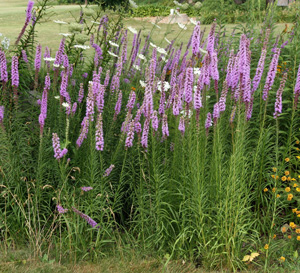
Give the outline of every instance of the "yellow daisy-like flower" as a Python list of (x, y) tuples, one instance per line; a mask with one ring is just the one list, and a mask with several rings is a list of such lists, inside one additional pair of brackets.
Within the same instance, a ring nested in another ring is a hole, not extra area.
[(291, 239), (293, 237), (290, 235), (288, 235), (288, 239)]
[(277, 236), (275, 233), (273, 236), (273, 238), (274, 240)]
[(265, 187), (263, 191), (266, 192), (269, 190), (266, 188)]
[(285, 161), (288, 162), (291, 160), (289, 158), (285, 158)]
[(294, 182), (293, 187), (297, 187), (298, 185), (299, 184), (295, 183)]
[(271, 177), (275, 179), (275, 175), (271, 175)]
[(291, 178), (291, 181), (296, 181), (296, 179), (295, 178)]
[(299, 234), (300, 234), (300, 229), (296, 229), (296, 233)]
[(296, 225), (294, 222), (290, 222), (289, 226), (293, 229), (297, 226)]
[(300, 236), (297, 236), (297, 240), (300, 241)]
[(297, 146), (296, 150), (299, 151), (300, 150)]
[(288, 194), (288, 196), (287, 200), (290, 201), (292, 200), (293, 196), (293, 194)]
[(279, 198), (280, 198), (280, 194), (277, 194), (276, 197)]
[(272, 187), (272, 189), (273, 194), (276, 190), (275, 186), (273, 189)]
[(297, 209), (298, 208), (295, 208), (291, 210), (293, 211), (291, 212), (296, 213)]
[(300, 214), (297, 214), (297, 217), (300, 217)]
[(296, 144), (299, 144), (300, 143), (297, 139)]
[(300, 211), (296, 211), (297, 216), (299, 213), (300, 215)]
[(286, 192), (290, 192), (291, 190), (291, 188), (290, 187), (286, 187), (285, 190)]
[(291, 181), (291, 177), (287, 177), (287, 180), (290, 181)]
[(281, 256), (279, 260), (281, 262), (283, 262), (287, 259), (285, 257)]
[(289, 171), (285, 171), (285, 175), (287, 176), (291, 173)]
[(272, 168), (273, 172), (276, 172), (277, 170), (278, 169), (274, 167)]
[(286, 181), (287, 179), (286, 175), (285, 177), (284, 175), (281, 179), (282, 181)]
[(300, 159), (300, 156), (296, 156), (297, 159)]
[(296, 189), (297, 192), (300, 192), (300, 188), (298, 186)]
[(270, 247), (269, 246), (267, 243), (264, 247), (265, 251), (266, 250)]

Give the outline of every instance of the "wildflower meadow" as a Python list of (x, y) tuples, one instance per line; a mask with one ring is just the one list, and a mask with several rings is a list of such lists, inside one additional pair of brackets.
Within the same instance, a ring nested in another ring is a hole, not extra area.
[[(32, 258), (45, 257), (60, 263), (85, 261), (98, 262), (107, 257), (133, 251), (159, 258), (165, 272), (172, 272), (168, 266), (173, 261), (180, 261), (208, 270), (270, 272), (286, 272), (299, 267), (300, 215), (300, 117), (299, 106), (300, 84), (300, 34), (299, 15), (295, 22), (281, 32), (277, 32), (273, 17), (276, 6), (269, 6), (262, 24), (256, 24), (253, 20), (235, 27), (230, 33), (218, 18), (206, 29), (197, 18), (190, 18), (188, 24), (176, 24), (177, 34), (171, 37), (167, 31), (156, 44), (153, 39), (161, 25), (157, 21), (149, 32), (145, 32), (140, 24), (124, 27), (126, 11), (121, 9), (107, 14), (100, 6), (82, 6), (73, 22), (53, 21), (62, 28), (60, 47), (52, 48), (36, 39), (36, 28), (50, 13), (50, 0), (29, 1), (24, 13), (24, 24), (15, 40), (9, 41), (2, 32), (0, 50), (0, 249), (4, 256), (13, 249), (27, 247)], [(186, 32), (187, 25), (193, 27), (188, 40), (180, 38), (180, 33)]]

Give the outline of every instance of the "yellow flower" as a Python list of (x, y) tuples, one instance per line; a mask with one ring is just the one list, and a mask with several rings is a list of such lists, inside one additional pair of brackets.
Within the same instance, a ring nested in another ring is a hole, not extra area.
[(300, 236), (297, 236), (297, 240), (300, 241)]
[(291, 177), (287, 177), (287, 180), (290, 181), (291, 179)]
[(299, 151), (300, 150), (297, 146), (296, 150)]
[(265, 251), (266, 250), (270, 247), (269, 246), (267, 243), (264, 247)]
[(300, 217), (300, 214), (297, 214), (297, 217)]
[(299, 213), (300, 215), (300, 211), (296, 211), (297, 216)]
[(300, 143), (297, 139), (296, 144), (299, 144)]
[(285, 158), (285, 161), (288, 162), (291, 160), (289, 158)]
[(297, 209), (298, 208), (295, 208), (291, 210), (293, 211), (291, 212), (296, 213)]
[(300, 159), (300, 156), (296, 156), (297, 159)]
[(284, 175), (281, 179), (282, 181), (286, 181), (287, 179), (286, 175), (285, 177)]
[(276, 190), (275, 186), (273, 189), (272, 187), (272, 189), (273, 194)]
[(277, 172), (277, 168), (274, 167), (272, 168), (273, 172)]
[(275, 175), (271, 175), (271, 177), (275, 179)]
[(292, 229), (294, 229), (296, 226), (294, 222), (290, 222), (290, 224), (289, 224)]
[(295, 183), (294, 182), (293, 187), (297, 187), (298, 185), (299, 184)]
[(280, 194), (277, 194), (276, 197), (279, 198), (280, 196)]
[(267, 192), (269, 190), (266, 188), (264, 188), (264, 192)]
[(288, 235), (288, 239), (291, 239), (293, 237), (290, 235)]
[(274, 234), (273, 237), (274, 240), (276, 238), (276, 234)]
[(300, 188), (298, 186), (296, 189), (297, 192), (300, 192)]
[(291, 188), (290, 187), (286, 187), (285, 190), (286, 192), (290, 192), (291, 190)]
[(288, 194), (288, 196), (287, 200), (290, 201), (292, 200), (293, 196), (293, 194)]
[(280, 262), (284, 262), (286, 258), (282, 256), (281, 256), (279, 260)]
[(285, 171), (285, 175), (287, 176), (291, 173), (289, 171)]
[(299, 234), (300, 234), (300, 229), (296, 229), (296, 233)]

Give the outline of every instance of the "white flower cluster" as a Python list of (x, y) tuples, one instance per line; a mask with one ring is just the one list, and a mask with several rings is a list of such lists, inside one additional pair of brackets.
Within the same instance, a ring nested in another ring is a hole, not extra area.
[(78, 48), (83, 49), (85, 50), (91, 48), (89, 46), (81, 45), (74, 45), (74, 48)]
[[(10, 43), (10, 39), (6, 37), (5, 36), (1, 42), (2, 47), (6, 50), (9, 48)], [(2, 37), (2, 34), (1, 35)]]

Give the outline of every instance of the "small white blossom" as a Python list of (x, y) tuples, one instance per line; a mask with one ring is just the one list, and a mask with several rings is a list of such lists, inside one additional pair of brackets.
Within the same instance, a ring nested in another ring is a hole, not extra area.
[(172, 44), (171, 43), (166, 37), (164, 38), (168, 44)]
[(146, 87), (146, 83), (143, 81), (141, 80), (139, 81), (141, 86), (144, 87)]
[(197, 25), (197, 21), (192, 18), (189, 18), (190, 22), (195, 25)]
[(55, 61), (55, 58), (50, 57), (46, 57), (45, 59), (44, 57), (44, 61), (49, 61), (50, 62)]
[(139, 58), (143, 60), (146, 60), (146, 57), (142, 54), (139, 54), (137, 55), (138, 57)]
[(118, 57), (119, 56), (113, 53), (114, 52), (107, 51), (110, 55), (114, 57)]
[(160, 29), (162, 28), (155, 23), (153, 22), (150, 23), (152, 24), (156, 27)]
[(157, 46), (151, 42), (150, 41), (150, 46), (156, 48), (157, 48)]
[(91, 48), (89, 46), (81, 45), (74, 45), (74, 48), (78, 48), (83, 49), (85, 50)]
[(63, 107), (68, 108), (71, 106), (66, 102), (63, 102), (62, 105)]
[(173, 1), (174, 4), (178, 6), (184, 6), (182, 4), (177, 1)]
[(65, 37), (72, 36), (74, 34), (68, 33), (59, 33), (59, 35), (61, 35)]
[(10, 39), (6, 37), (5, 36), (1, 42), (1, 46), (2, 44), (3, 48), (7, 50), (9, 47), (10, 43)]
[(199, 48), (199, 50), (202, 54), (206, 54), (209, 53), (201, 48)]
[(194, 66), (193, 71), (195, 75), (200, 75), (201, 71), (200, 73), (200, 68), (195, 67)]
[(100, 23), (99, 22), (91, 21), (93, 24), (97, 24), (100, 25)]
[[(164, 91), (168, 91), (170, 89), (170, 85), (169, 82), (165, 81), (164, 84)], [(157, 84), (157, 89), (161, 92), (162, 92), (161, 83), (161, 81), (158, 81)]]
[[(186, 110), (182, 110), (180, 113), (185, 117), (187, 116), (187, 111)], [(188, 110), (188, 119), (189, 117), (190, 119), (193, 114), (192, 110)]]
[(119, 45), (111, 41), (109, 41), (109, 43), (110, 45), (115, 47), (119, 47)]
[(60, 99), (60, 96), (54, 96), (55, 99)]
[(67, 24), (69, 23), (59, 20), (54, 20), (52, 21), (58, 24)]
[(157, 51), (162, 54), (167, 54), (166, 50), (163, 48), (157, 47)]
[(178, 22), (178, 25), (181, 29), (186, 30), (187, 30), (187, 27), (183, 24)]
[(130, 26), (126, 27), (128, 28), (128, 30), (134, 34), (137, 34), (138, 32), (136, 29)]
[(53, 64), (54, 65), (52, 66), (57, 68), (61, 65), (57, 64)]
[(136, 8), (138, 8), (138, 6), (133, 0), (129, 0), (129, 2), (131, 6), (131, 7)]
[(140, 71), (140, 67), (136, 65), (133, 65), (133, 68)]

